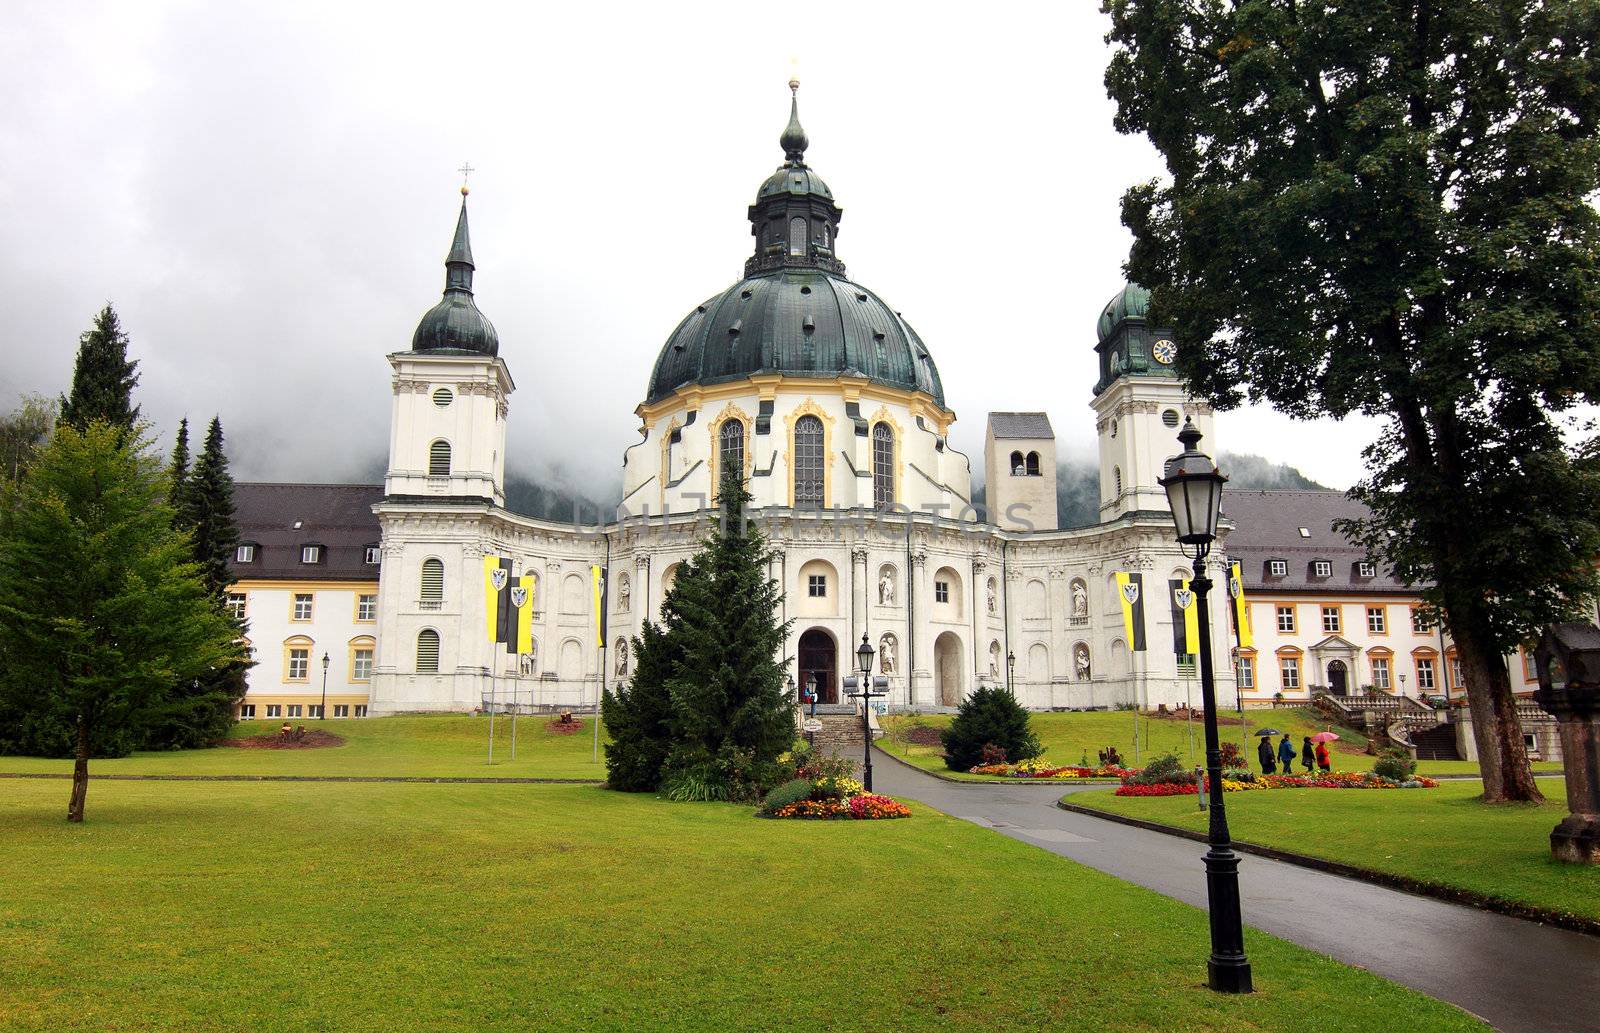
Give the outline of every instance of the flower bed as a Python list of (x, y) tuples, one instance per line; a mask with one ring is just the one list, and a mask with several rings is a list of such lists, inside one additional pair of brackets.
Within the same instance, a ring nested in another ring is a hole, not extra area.
[(843, 799), (812, 800), (808, 799), (786, 804), (772, 811), (768, 816), (776, 818), (790, 818), (820, 820), (840, 819), (853, 820), (869, 820), (910, 817), (910, 810), (903, 805), (885, 796), (863, 793)]
[(969, 769), (969, 773), (1019, 779), (1069, 780), (1091, 778), (1124, 778), (1133, 771), (1114, 765), (1096, 767), (1072, 766), (1057, 766), (1038, 760), (1029, 760), (1016, 765), (1004, 764), (977, 765)]
[[(1439, 784), (1436, 780), (1422, 776), (1404, 781), (1387, 779), (1370, 772), (1339, 772), (1313, 776), (1262, 775), (1248, 781), (1223, 778), (1224, 792), (1303, 788), (1326, 789), (1397, 789), (1436, 788)], [(1198, 786), (1191, 782), (1164, 782), (1149, 784), (1124, 783), (1115, 790), (1114, 795), (1128, 797), (1156, 797), (1194, 795), (1198, 794)], [(1211, 783), (1206, 779), (1208, 790)]]

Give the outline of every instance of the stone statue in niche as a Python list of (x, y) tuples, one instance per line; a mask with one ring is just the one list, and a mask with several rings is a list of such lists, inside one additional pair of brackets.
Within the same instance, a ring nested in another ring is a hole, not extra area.
[[(621, 574), (618, 580), (617, 597), (618, 609), (623, 612), (628, 612), (630, 608), (631, 594), (631, 580), (627, 574)], [(623, 655), (619, 650), (619, 656)]]
[(1075, 647), (1074, 656), (1076, 679), (1080, 681), (1090, 681), (1091, 670), (1089, 649), (1086, 645), (1080, 644)]
[(887, 606), (894, 605), (895, 601), (895, 586), (893, 574), (891, 568), (883, 568), (879, 575), (878, 590), (879, 604)]
[(522, 676), (534, 676), (537, 672), (537, 642), (530, 642), (530, 650), (519, 657), (519, 670)]
[(999, 642), (995, 642), (991, 644), (989, 655), (989, 675), (991, 679), (999, 680), (1000, 675), (1001, 653)]
[(620, 678), (627, 675), (629, 659), (628, 654), (628, 643), (624, 640), (618, 640), (616, 648), (615, 675)]
[(880, 671), (885, 675), (895, 674), (896, 656), (896, 642), (893, 635), (885, 634), (880, 641)]
[(994, 582), (991, 578), (987, 585), (987, 592), (986, 597), (987, 607), (987, 611), (990, 616), (996, 615), (997, 609), (997, 600), (996, 587)]
[(1077, 617), (1088, 617), (1088, 605), (1086, 585), (1081, 581), (1075, 581), (1072, 586), (1072, 616)]

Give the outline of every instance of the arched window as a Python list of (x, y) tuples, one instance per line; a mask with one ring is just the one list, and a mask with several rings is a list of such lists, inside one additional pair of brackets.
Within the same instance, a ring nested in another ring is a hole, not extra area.
[(817, 416), (807, 414), (795, 423), (794, 438), (794, 505), (799, 507), (821, 508), (824, 504), (824, 430), (822, 422)]
[(1041, 476), (1040, 459), (1039, 452), (1032, 451), (1027, 454), (1026, 461), (1026, 471), (1028, 476)]
[(1012, 476), (1020, 476), (1024, 474), (1025, 468), (1024, 458), (1020, 451), (1012, 451), (1010, 458), (1010, 468)]
[(731, 418), (724, 421), (719, 432), (719, 480), (730, 470), (737, 471), (742, 481), (744, 469), (745, 439), (744, 426), (740, 420)]
[(436, 558), (425, 559), (422, 565), (419, 597), (421, 610), (437, 610), (441, 608), (444, 583), (444, 566), (441, 559)]
[(805, 218), (795, 217), (790, 220), (789, 254), (793, 256), (804, 256), (807, 252), (807, 224)]
[(430, 629), (424, 629), (417, 635), (416, 656), (416, 673), (438, 673), (440, 658), (440, 637), (437, 631)]
[(1120, 498), (1123, 493), (1122, 475), (1119, 467), (1114, 467), (1114, 494), (1116, 498)]
[(894, 504), (894, 449), (895, 445), (893, 429), (884, 421), (874, 424), (872, 431), (872, 445), (874, 506), (879, 509), (884, 509)]
[(451, 446), (447, 441), (439, 440), (432, 443), (429, 450), (429, 476), (449, 476), (451, 469)]

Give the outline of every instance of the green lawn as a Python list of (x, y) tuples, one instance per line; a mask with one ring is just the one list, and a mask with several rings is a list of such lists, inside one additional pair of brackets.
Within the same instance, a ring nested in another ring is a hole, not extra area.
[[(1078, 765), (1086, 756), (1090, 766), (1096, 764), (1098, 750), (1114, 745), (1123, 756), (1126, 766), (1137, 766), (1133, 742), (1134, 714), (1130, 711), (1054, 712), (1031, 714), (1032, 726), (1045, 748), (1045, 758), (1060, 765)], [(1302, 736), (1331, 729), (1343, 737), (1333, 745), (1333, 765), (1336, 770), (1370, 770), (1374, 758), (1363, 754), (1367, 741), (1359, 732), (1331, 724), (1309, 707), (1246, 711), (1247, 728), (1224, 724), (1218, 731), (1224, 741), (1241, 742), (1252, 770), (1256, 770), (1256, 740), (1243, 733), (1265, 726), (1289, 732), (1298, 748)], [(1183, 720), (1139, 717), (1139, 762), (1169, 752), (1197, 766), (1204, 764), (1203, 727), (1197, 719), (1191, 727)], [(939, 746), (909, 746), (895, 737), (894, 730), (915, 722), (941, 728), (948, 724), (952, 715), (892, 715), (882, 720), (886, 734), (879, 746), (923, 769), (966, 780), (989, 781), (993, 779), (947, 770)], [(1477, 763), (1462, 761), (1423, 761), (1418, 766), (1422, 774), (1478, 774)], [(1561, 772), (1559, 763), (1534, 764), (1535, 771)]]
[(1457, 1010), (1263, 934), (1248, 935), (1259, 994), (1225, 998), (1202, 988), (1208, 937), (1204, 913), (921, 806), (908, 821), (819, 823), (761, 821), (736, 805), (674, 804), (588, 786), (113, 782), (93, 785), (85, 826), (67, 826), (60, 784), (11, 780), (0, 787), (0, 1025), (17, 1030), (198, 1029), (393, 1030), (720, 1030), (783, 1029), (1151, 1031), (1188, 1030), (1276, 1033), (1313, 1023), (1320, 1033), (1390, 1028), (1398, 1015), (1412, 1031), (1485, 1030)]
[[(1485, 805), (1476, 801), (1482, 785), (1476, 781), (1447, 782), (1428, 790), (1280, 790), (1231, 793), (1226, 799), (1231, 834), (1242, 841), (1303, 853), (1523, 904), (1600, 919), (1600, 867), (1558, 864), (1549, 857), (1548, 833), (1566, 815), (1563, 782), (1550, 778), (1539, 783), (1548, 801), (1541, 805)], [(1202, 831), (1207, 823), (1192, 797), (1154, 798), (1116, 797), (1110, 789), (1071, 794), (1070, 803)]]
[[(549, 717), (521, 717), (517, 723), (517, 760), (511, 760), (511, 720), (506, 717), (495, 717), (495, 764), (487, 765), (489, 718), (464, 715), (430, 715), (296, 722), (346, 737), (344, 746), (293, 750), (244, 749), (225, 747), (185, 751), (141, 753), (125, 758), (91, 760), (91, 774), (187, 774), (548, 777), (604, 779), (604, 733), (602, 729), (600, 763), (593, 762), (593, 727), (587, 723), (576, 735), (552, 735), (545, 730)], [(72, 762), (0, 755), (0, 772), (71, 771)], [(257, 721), (240, 723), (235, 736), (276, 735), (282, 721)]]

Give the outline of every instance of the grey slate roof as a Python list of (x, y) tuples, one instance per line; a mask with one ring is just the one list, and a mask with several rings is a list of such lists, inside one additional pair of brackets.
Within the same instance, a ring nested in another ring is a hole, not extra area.
[[(255, 560), (249, 563), (230, 562), (230, 568), (237, 579), (377, 580), (379, 565), (365, 562), (365, 548), (380, 544), (380, 526), (372, 507), (383, 498), (383, 485), (255, 483), (236, 483), (234, 499), (240, 542), (257, 545)], [(301, 563), (301, 546), (311, 544), (323, 546), (323, 561), (314, 565)]]
[[(1357, 565), (1368, 559), (1366, 552), (1332, 529), (1334, 520), (1365, 517), (1366, 508), (1338, 491), (1225, 489), (1222, 506), (1223, 516), (1236, 526), (1226, 541), (1229, 558), (1239, 562), (1246, 592), (1258, 591), (1324, 593), (1414, 593), (1381, 564), (1375, 566), (1375, 577), (1362, 578)], [(1331, 563), (1331, 577), (1316, 578), (1313, 564), (1320, 559)], [(1288, 573), (1280, 577), (1271, 576), (1269, 564), (1274, 558), (1285, 561)], [(1299, 533), (1305, 527), (1309, 537)]]
[(1043, 412), (991, 412), (987, 419), (996, 439), (1053, 439), (1054, 435), (1047, 414)]

